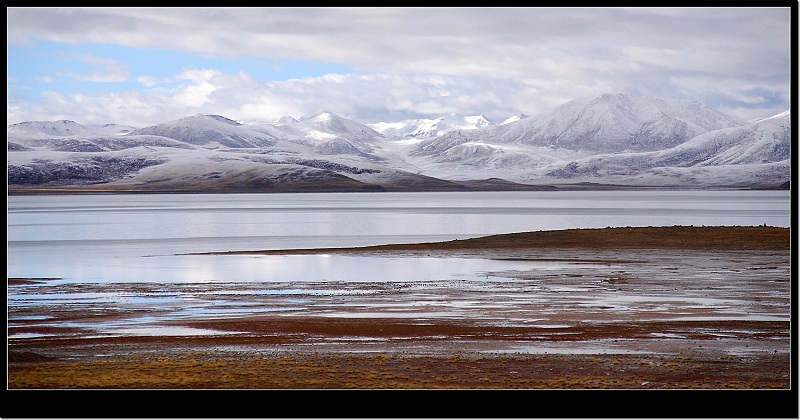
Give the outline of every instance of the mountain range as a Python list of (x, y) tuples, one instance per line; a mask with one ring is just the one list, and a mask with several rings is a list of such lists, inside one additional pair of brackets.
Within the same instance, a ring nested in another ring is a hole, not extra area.
[(30, 121), (7, 126), (8, 193), (60, 191), (204, 192), (415, 191), (522, 190), (580, 188), (788, 188), (791, 175), (791, 111), (756, 121), (741, 121), (696, 101), (672, 100), (611, 93), (573, 100), (534, 116), (518, 115), (496, 124), (481, 116), (446, 115), (435, 119), (420, 119), (389, 123), (363, 124), (326, 111), (301, 119), (286, 117), (272, 123), (244, 124), (219, 115), (200, 114), (141, 128), (111, 124), (92, 128), (72, 121)]

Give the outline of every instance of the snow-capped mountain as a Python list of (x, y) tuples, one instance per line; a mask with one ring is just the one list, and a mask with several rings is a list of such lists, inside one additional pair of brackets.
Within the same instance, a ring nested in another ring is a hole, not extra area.
[(548, 172), (547, 175), (562, 178), (579, 178), (630, 179), (635, 175), (637, 184), (670, 171), (691, 169), (693, 174), (726, 171), (728, 178), (727, 184), (745, 186), (754, 182), (766, 183), (767, 178), (779, 183), (789, 179), (784, 177), (789, 173), (789, 159), (791, 151), (791, 123), (789, 111), (743, 126), (712, 131), (698, 136), (675, 147), (651, 152), (595, 155), (570, 162)]
[(319, 142), (324, 142), (334, 139), (341, 139), (364, 144), (374, 143), (383, 139), (385, 137), (369, 127), (365, 125), (339, 116), (331, 112), (323, 111), (308, 118), (294, 123), (281, 126), (280, 128), (287, 133), (314, 141)]
[(331, 112), (323, 111), (310, 117), (291, 124), (282, 125), (277, 128), (294, 141), (311, 147), (314, 153), (322, 155), (350, 155), (361, 156), (373, 160), (381, 160), (382, 158), (374, 154), (375, 145), (383, 142), (384, 136), (363, 124), (343, 118)]
[(284, 116), (274, 121), (273, 125), (279, 125), (277, 126), (292, 124), (298, 122), (298, 120), (293, 117), (289, 116)]
[(521, 114), (515, 115), (508, 118), (499, 124), (503, 125), (514, 122), (529, 118), (529, 116), (523, 113)]
[(243, 147), (260, 147), (274, 144), (274, 136), (264, 133), (253, 131), (239, 123), (222, 116), (199, 114), (177, 120), (135, 130), (129, 133), (133, 135), (151, 135), (165, 137), (192, 144), (204, 146), (221, 146), (238, 148)]
[(8, 136), (32, 137), (43, 136), (56, 136), (60, 137), (96, 133), (96, 130), (73, 121), (65, 120), (57, 121), (32, 121), (15, 124), (8, 126)]
[(631, 152), (658, 150), (674, 146), (712, 130), (739, 126), (744, 123), (697, 102), (659, 99), (647, 97), (636, 97), (618, 94), (605, 94), (597, 97), (571, 101), (542, 114), (506, 124), (470, 131), (458, 130), (419, 144), (416, 154), (433, 155), (463, 143), (476, 142), (538, 146), (596, 153)]
[(67, 137), (79, 135), (94, 135), (98, 136), (115, 135), (125, 135), (136, 129), (133, 127), (115, 124), (106, 124), (105, 126), (97, 128), (87, 126), (68, 120), (60, 120), (58, 121), (36, 121), (26, 122), (10, 125), (8, 127), (9, 136), (28, 138), (51, 137)]
[(464, 116), (456, 114), (450, 114), (434, 119), (413, 119), (392, 123), (379, 123), (369, 124), (367, 125), (384, 135), (388, 137), (405, 138), (415, 138), (419, 139), (436, 137), (458, 129), (462, 130), (488, 127), (495, 124), (482, 115), (472, 116)]
[[(387, 126), (366, 125), (326, 111), (298, 120), (244, 125), (223, 116), (199, 114), (143, 128), (109, 125), (95, 129), (70, 121), (33, 121), (8, 126), (8, 189), (69, 187), (89, 190), (237, 192), (260, 191), (395, 191), (563, 188), (580, 183), (693, 188), (774, 188), (790, 180), (791, 115), (789, 111), (750, 123), (736, 120), (699, 103), (612, 94), (572, 101), (531, 117), (510, 119), (497, 126), (483, 118), (448, 116), (407, 125), (394, 136)], [(446, 132), (441, 136), (423, 137), (438, 127)]]

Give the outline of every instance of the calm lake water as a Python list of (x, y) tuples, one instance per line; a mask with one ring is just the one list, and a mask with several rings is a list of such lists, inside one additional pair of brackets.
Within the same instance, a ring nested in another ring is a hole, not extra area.
[(8, 277), (35, 278), (57, 278), (66, 283), (167, 282), (400, 281), (475, 277), (488, 270), (509, 270), (529, 268), (535, 262), (448, 258), (414, 259), (414, 265), (400, 259), (325, 255), (287, 256), (237, 256), (175, 255), (200, 252), (357, 246), (397, 243), (433, 242), (513, 232), (627, 226), (716, 225), (747, 225), (790, 226), (790, 191), (649, 191), (474, 192), (412, 193), (248, 194), (215, 195), (195, 194), (8, 196), (7, 223)]

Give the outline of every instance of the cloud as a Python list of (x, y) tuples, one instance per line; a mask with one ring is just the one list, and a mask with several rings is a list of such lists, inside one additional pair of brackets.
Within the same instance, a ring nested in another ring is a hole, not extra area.
[[(727, 50), (740, 48), (772, 50), (789, 46), (789, 9), (749, 8), (713, 9), (695, 8), (663, 10), (659, 8), (624, 9), (608, 8), (213, 8), (13, 8), (8, 10), (9, 42), (19, 42), (30, 37), (66, 42), (110, 43), (135, 47), (169, 49), (213, 56), (261, 55), (268, 57), (344, 62), (366, 72), (413, 72), (504, 77), (523, 76), (533, 68), (530, 61), (548, 57), (581, 57), (601, 46), (616, 46), (629, 49), (646, 49), (653, 53), (662, 52), (686, 59), (662, 63), (678, 66), (697, 61), (698, 55), (711, 50), (700, 45), (728, 46)], [(638, 59), (638, 54), (627, 54), (627, 59)]]
[[(303, 60), (337, 64), (354, 70), (351, 74), (329, 74), (283, 81), (259, 80), (258, 75), (210, 68), (190, 69), (167, 76), (131, 75), (124, 64), (99, 57), (83, 57), (94, 70), (71, 75), (85, 80), (111, 82), (133, 78), (148, 90), (84, 94), (80, 103), (96, 102), (97, 119), (127, 114), (127, 121), (141, 123), (152, 115), (162, 121), (166, 115), (180, 117), (196, 111), (221, 114), (237, 120), (269, 120), (285, 115), (306, 116), (323, 109), (364, 122), (430, 117), (445, 113), (482, 114), (498, 122), (519, 112), (534, 115), (571, 99), (608, 92), (618, 92), (703, 101), (716, 108), (749, 119), (789, 109), (791, 71), (790, 8), (265, 8), (12, 8), (8, 8), (8, 43), (21, 45), (36, 39), (70, 43), (93, 43), (176, 51), (212, 58), (265, 57), (271, 60)], [(78, 96), (63, 95), (52, 104), (9, 103), (9, 118), (65, 112)], [(120, 114), (108, 107), (123, 107), (122, 99), (138, 101)]]
[(116, 60), (108, 59), (88, 54), (84, 54), (74, 58), (77, 60), (87, 64), (91, 67), (92, 71), (89, 73), (65, 72), (57, 72), (58, 75), (74, 78), (80, 81), (103, 83), (119, 83), (127, 81), (130, 76), (126, 65)]
[(151, 87), (155, 86), (159, 83), (159, 79), (155, 77), (151, 76), (144, 75), (143, 76), (139, 76), (136, 80), (140, 83), (146, 87)]
[(212, 103), (211, 94), (218, 89), (213, 82), (221, 73), (215, 70), (189, 70), (182, 73), (178, 76), (178, 80), (188, 80), (189, 84), (177, 91), (173, 97), (176, 105), (189, 109), (201, 107), (202, 105)]

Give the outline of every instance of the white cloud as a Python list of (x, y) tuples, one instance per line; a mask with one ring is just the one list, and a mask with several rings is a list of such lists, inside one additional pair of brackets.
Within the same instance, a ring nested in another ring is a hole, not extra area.
[[(21, 44), (32, 38), (75, 43), (102, 43), (180, 51), (210, 57), (261, 56), (276, 60), (309, 60), (347, 66), (360, 74), (336, 74), (278, 82), (255, 79), (253, 75), (224, 73), (218, 70), (189, 70), (169, 80), (140, 75), (135, 79), (149, 90), (84, 96), (82, 105), (92, 102), (104, 122), (147, 121), (147, 115), (163, 122), (165, 115), (180, 117), (196, 112), (218, 113), (237, 120), (269, 121), (282, 115), (306, 116), (323, 109), (367, 123), (430, 116), (443, 113), (482, 114), (498, 122), (521, 111), (531, 116), (574, 98), (612, 91), (699, 100), (746, 119), (763, 116), (778, 107), (789, 108), (790, 70), (790, 8), (191, 8), (110, 8), (8, 8), (8, 43)], [(73, 76), (94, 81), (122, 81), (130, 77), (124, 64), (96, 57), (86, 57), (95, 71)], [(63, 102), (75, 102), (77, 97), (64, 95), (57, 102), (33, 106), (14, 101), (14, 117), (70, 111)], [(126, 107), (127, 119), (107, 121), (119, 114), (122, 99), (141, 101)]]
[(198, 108), (205, 104), (212, 103), (211, 94), (218, 89), (213, 82), (221, 73), (216, 70), (188, 70), (178, 75), (178, 80), (187, 80), (191, 83), (180, 88), (173, 97), (175, 102), (175, 106), (187, 108)]
[(126, 65), (118, 61), (86, 54), (77, 57), (77, 59), (90, 65), (94, 70), (90, 73), (60, 72), (56, 74), (63, 76), (71, 77), (81, 81), (104, 83), (118, 83), (127, 81), (129, 78), (129, 73)]
[(139, 76), (136, 80), (140, 83), (146, 87), (151, 87), (155, 86), (159, 83), (159, 79), (155, 77), (144, 75), (146, 76)]

